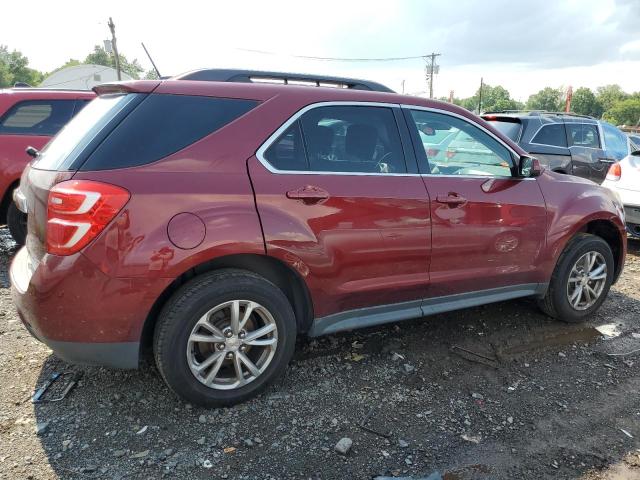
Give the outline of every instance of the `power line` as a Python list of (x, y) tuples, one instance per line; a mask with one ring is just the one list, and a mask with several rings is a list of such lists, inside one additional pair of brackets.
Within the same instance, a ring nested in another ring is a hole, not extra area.
[(286, 56), (296, 58), (311, 60), (327, 61), (350, 62), (384, 62), (399, 61), (419, 59), (424, 59), (429, 56), (422, 55), (401, 57), (366, 58), (351, 58), (329, 57), (312, 56), (304, 55), (283, 54), (275, 52), (254, 49), (240, 48), (236, 48), (236, 50), (267, 55), (271, 55)]

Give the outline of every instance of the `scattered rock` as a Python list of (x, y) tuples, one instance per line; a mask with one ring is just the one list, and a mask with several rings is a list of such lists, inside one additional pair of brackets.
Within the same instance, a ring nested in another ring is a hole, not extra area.
[(203, 414), (199, 416), (198, 420), (200, 424), (205, 424), (207, 421), (206, 416)]
[(460, 437), (464, 440), (471, 443), (478, 444), (482, 441), (481, 440), (482, 437), (478, 435), (477, 436), (466, 434), (464, 434)]
[(336, 452), (340, 454), (345, 455), (348, 453), (351, 448), (353, 444), (353, 442), (350, 438), (346, 437), (344, 437), (337, 442), (334, 448)]
[(50, 422), (46, 421), (44, 422), (39, 422), (36, 424), (35, 431), (37, 435), (44, 435), (49, 429)]
[(474, 392), (471, 394), (472, 398), (479, 400), (484, 400), (484, 396), (483, 395), (479, 393)]
[(138, 435), (144, 434), (147, 431), (148, 427), (149, 426), (145, 426), (143, 427), (135, 433)]
[(122, 457), (128, 452), (125, 450), (115, 450), (113, 453), (114, 456), (118, 458), (121, 457)]
[(139, 452), (130, 456), (130, 458), (135, 459), (139, 459), (144, 458), (148, 456), (150, 452), (150, 450), (146, 450)]
[(410, 444), (406, 441), (402, 439), (399, 439), (398, 442), (399, 447), (402, 448), (407, 448), (409, 445)]
[(201, 437), (195, 442), (200, 445), (204, 445), (206, 441), (205, 437)]
[(416, 368), (413, 365), (406, 363), (404, 364), (403, 365), (403, 369), (405, 373), (409, 374), (415, 372)]

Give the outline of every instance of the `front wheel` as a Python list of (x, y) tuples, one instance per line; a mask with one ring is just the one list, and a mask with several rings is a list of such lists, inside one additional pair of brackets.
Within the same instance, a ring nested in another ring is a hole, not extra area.
[(191, 402), (208, 407), (231, 405), (255, 396), (284, 371), (293, 354), (296, 336), (296, 321), (291, 305), (281, 290), (266, 279), (249, 272), (229, 269), (201, 275), (188, 282), (173, 295), (161, 312), (154, 334), (154, 354), (159, 371), (167, 384), (178, 395)]
[(546, 295), (539, 303), (542, 310), (550, 316), (566, 322), (583, 322), (599, 308), (607, 296), (614, 277), (614, 258), (610, 247), (602, 238), (589, 234), (580, 234), (571, 240), (561, 255), (552, 276)]

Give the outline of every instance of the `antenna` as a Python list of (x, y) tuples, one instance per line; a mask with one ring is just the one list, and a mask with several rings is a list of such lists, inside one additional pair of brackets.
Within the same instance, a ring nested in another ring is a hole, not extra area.
[(152, 58), (143, 42), (141, 42), (141, 44), (152, 65), (155, 71), (158, 76), (158, 78), (161, 78), (161, 75), (155, 63)]

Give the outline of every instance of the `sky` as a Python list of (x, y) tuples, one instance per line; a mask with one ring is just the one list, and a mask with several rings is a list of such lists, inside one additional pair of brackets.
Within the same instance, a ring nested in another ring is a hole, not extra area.
[(50, 72), (71, 58), (82, 59), (98, 44), (110, 37), (107, 23), (109, 15), (114, 19), (119, 48), (129, 59), (137, 58), (146, 70), (152, 67), (141, 46), (144, 41), (162, 75), (172, 75), (199, 68), (240, 68), (299, 72), (368, 78), (385, 84), (397, 91), (425, 95), (428, 90), (422, 58), (399, 61), (324, 61), (296, 58), (302, 56), (371, 59), (421, 56), (439, 52), (440, 73), (434, 78), (434, 96), (448, 96), (451, 90), (459, 98), (471, 96), (478, 88), (481, 76), (486, 84), (505, 86), (516, 99), (522, 100), (544, 87), (591, 87), (616, 83), (629, 92), (640, 90), (640, 0), (337, 0), (310, 1), (261, 0), (154, 2), (113, 0), (106, 2), (32, 0), (28, 2), (4, 2), (0, 16), (0, 44), (19, 50), (29, 58), (31, 67)]

